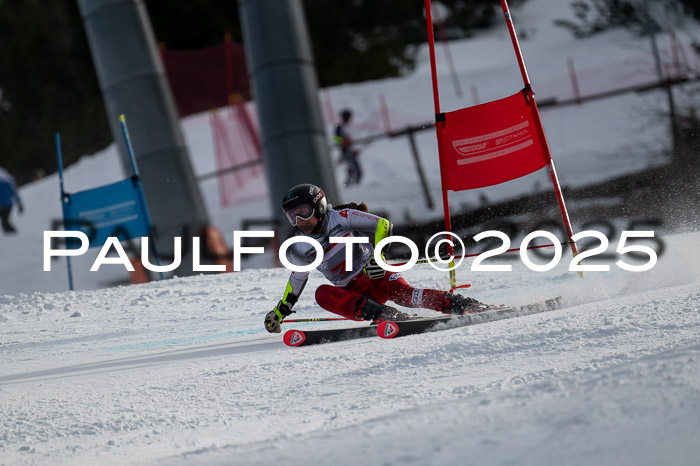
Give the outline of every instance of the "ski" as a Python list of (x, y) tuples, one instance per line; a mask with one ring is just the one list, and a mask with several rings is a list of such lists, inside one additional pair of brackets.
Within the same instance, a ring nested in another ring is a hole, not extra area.
[(283, 338), (285, 345), (295, 347), (340, 341), (363, 338), (372, 337), (377, 335), (376, 325), (371, 326), (346, 328), (338, 329), (304, 330), (293, 329), (286, 331)]
[(436, 317), (422, 318), (414, 318), (403, 321), (387, 321), (376, 325), (335, 329), (307, 330), (291, 329), (285, 332), (283, 339), (285, 345), (295, 347), (304, 346), (378, 336), (385, 338), (391, 338), (408, 335), (422, 333), (444, 323), (444, 329), (492, 321), (558, 309), (561, 307), (561, 297), (545, 301), (516, 307), (495, 306), (482, 312), (460, 316), (450, 315), (441, 315)]
[(449, 315), (400, 321), (387, 321), (380, 323), (377, 327), (377, 334), (382, 338), (388, 339), (422, 333), (432, 329), (440, 330), (494, 321), (538, 313), (561, 308), (561, 296), (553, 299), (521, 306), (508, 307), (504, 306), (498, 306), (476, 313), (461, 315)]

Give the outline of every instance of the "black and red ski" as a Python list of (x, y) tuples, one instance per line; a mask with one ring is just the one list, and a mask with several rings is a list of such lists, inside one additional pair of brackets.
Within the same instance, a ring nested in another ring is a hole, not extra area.
[(497, 306), (480, 312), (460, 316), (452, 315), (442, 315), (426, 318), (414, 318), (403, 321), (386, 321), (376, 325), (336, 329), (304, 330), (293, 329), (286, 332), (283, 338), (285, 345), (295, 347), (379, 336), (383, 338), (391, 338), (421, 333), (434, 329), (445, 329), (527, 315), (561, 308), (561, 297), (522, 306), (507, 307)]
[(348, 340), (362, 338), (373, 337), (377, 335), (377, 325), (371, 325), (373, 326), (354, 327), (338, 329), (304, 330), (293, 329), (287, 331), (284, 335), (283, 340), (286, 345), (295, 347)]
[(440, 330), (477, 324), (543, 312), (561, 308), (561, 297), (522, 306), (507, 307), (503, 306), (495, 307), (476, 313), (461, 315), (449, 315), (400, 321), (387, 321), (380, 323), (377, 327), (377, 334), (382, 338), (388, 339), (398, 337), (422, 333), (431, 330)]

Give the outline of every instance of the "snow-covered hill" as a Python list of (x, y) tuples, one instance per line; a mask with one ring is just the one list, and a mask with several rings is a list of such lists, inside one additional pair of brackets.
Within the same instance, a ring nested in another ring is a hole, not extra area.
[[(637, 274), (630, 272), (588, 273), (584, 280), (561, 268), (537, 274), (516, 263), (511, 273), (459, 273), (460, 280), (472, 283), (469, 293), (484, 301), (516, 304), (562, 295), (566, 308), (557, 311), (387, 341), (376, 338), (300, 348), (285, 348), (279, 335), (268, 335), (261, 326), (265, 313), (277, 302), (287, 274), (283, 269), (253, 269), (234, 274), (177, 279), (143, 285), (70, 293), (21, 295), (1, 298), (0, 379), (0, 464), (249, 464), (506, 464), (697, 465), (700, 400), (700, 275), (697, 233), (667, 236), (667, 250), (654, 270)], [(408, 282), (442, 288), (446, 275), (427, 267), (406, 272)], [(299, 317), (322, 316), (308, 291), (297, 307)], [(312, 275), (310, 291), (323, 281)], [(320, 324), (295, 324), (301, 328), (330, 326)]]
[[(471, 272), (469, 259), (457, 271), (459, 282), (473, 285), (462, 292), (487, 303), (522, 304), (562, 295), (564, 308), (556, 311), (386, 341), (375, 338), (299, 348), (285, 348), (280, 335), (266, 334), (261, 320), (280, 298), (288, 272), (281, 268), (245, 268), (240, 273), (169, 279), (138, 286), (103, 287), (128, 278), (121, 266), (104, 266), (99, 274), (88, 271), (97, 250), (73, 262), (77, 292), (68, 292), (64, 261), (54, 261), (52, 272), (42, 272), (42, 235), (60, 215), (57, 178), (50, 177), (23, 187), (26, 214), (12, 217), (21, 233), (0, 238), (0, 465), (33, 464), (263, 465), (288, 463), (433, 465), (496, 464), (695, 465), (700, 454), (700, 364), (700, 258), (697, 225), (687, 224), (683, 232), (655, 230), (665, 247), (652, 270), (635, 274), (612, 265), (610, 272), (588, 272), (584, 279), (567, 270), (568, 256), (551, 272), (534, 273), (514, 254), (512, 272)], [(622, 96), (577, 106), (543, 110), (543, 120), (562, 183), (576, 187), (667, 162), (660, 149), (667, 142), (666, 125), (652, 116), (664, 101), (654, 93)], [(566, 57), (573, 57), (585, 93), (653, 77), (653, 63), (643, 44), (619, 30), (580, 42), (551, 26), (551, 19), (570, 15), (566, 1), (529, 0), (513, 12), (516, 27), (529, 35), (521, 43), (538, 98), (570, 98)], [(424, 209), (406, 140), (385, 140), (363, 148), (367, 176), (360, 187), (340, 189), (344, 200), (365, 200), (400, 224), (406, 212), (427, 219), (440, 219), (441, 209)], [(465, 91), (474, 82), (482, 101), (503, 97), (521, 88), (505, 27), (451, 45)], [(335, 107), (354, 107), (359, 121), (376, 111), (377, 95), (384, 95), (390, 108), (410, 122), (430, 121), (433, 110), (425, 50), (416, 72), (401, 78), (329, 89)], [(123, 175), (113, 146), (99, 154), (86, 157), (66, 171), (66, 188), (72, 192), (119, 180)], [(227, 208), (220, 207), (214, 180), (201, 184), (211, 219), (229, 237), (245, 218), (269, 215), (267, 199)], [(483, 198), (502, 200), (549, 188), (547, 173), (536, 174), (488, 189), (451, 195), (456, 212), (462, 204), (479, 205)], [(181, 122), (198, 175), (215, 169), (208, 115), (196, 115)], [(416, 138), (434, 199), (441, 198), (434, 133), (422, 132)], [(446, 274), (420, 264), (403, 275), (412, 285), (445, 289), (448, 285)], [(312, 290), (325, 281), (313, 273), (295, 317), (325, 317), (314, 303)], [(441, 84), (445, 111), (473, 104), (470, 98), (455, 96), (443, 62)], [(700, 28), (690, 21), (677, 35), (686, 43)], [(575, 229), (580, 225), (575, 204), (569, 206)], [(296, 324), (306, 329), (328, 327), (330, 323)]]

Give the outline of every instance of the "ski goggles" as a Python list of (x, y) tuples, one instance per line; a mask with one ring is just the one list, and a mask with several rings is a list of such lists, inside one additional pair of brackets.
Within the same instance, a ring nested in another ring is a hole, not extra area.
[(305, 204), (301, 205), (285, 211), (285, 214), (291, 225), (297, 227), (297, 220), (300, 219), (306, 221), (310, 219), (314, 216), (315, 210), (312, 206)]

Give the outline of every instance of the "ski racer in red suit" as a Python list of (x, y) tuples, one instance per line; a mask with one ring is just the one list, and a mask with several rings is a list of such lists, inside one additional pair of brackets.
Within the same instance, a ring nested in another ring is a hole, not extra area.
[[(400, 273), (388, 272), (381, 268), (374, 259), (374, 246), (383, 239), (391, 235), (392, 225), (388, 220), (367, 212), (367, 207), (364, 203), (359, 206), (353, 203), (336, 209), (329, 205), (322, 190), (315, 185), (303, 184), (294, 187), (284, 197), (282, 207), (290, 223), (297, 228), (297, 236), (303, 235), (318, 240), (324, 251), (323, 262), (317, 267), (332, 284), (319, 285), (315, 293), (316, 301), (323, 309), (347, 318), (360, 321), (403, 320), (409, 318), (407, 314), (385, 304), (388, 300), (408, 308), (425, 308), (448, 314), (461, 314), (483, 310), (486, 306), (474, 299), (440, 290), (415, 288), (408, 284)], [(264, 323), (268, 332), (280, 333), (283, 319), (293, 313), (292, 309), (305, 287), (310, 272), (291, 272), (282, 298), (274, 309), (266, 315)], [(290, 262), (296, 266), (304, 266), (312, 263), (316, 257), (316, 249), (308, 242), (299, 242), (291, 245), (288, 251)], [(369, 243), (331, 243), (329, 237), (369, 236)], [(346, 247), (353, 247), (351, 271), (346, 271)]]

